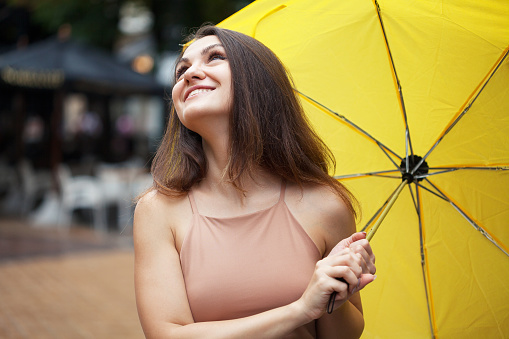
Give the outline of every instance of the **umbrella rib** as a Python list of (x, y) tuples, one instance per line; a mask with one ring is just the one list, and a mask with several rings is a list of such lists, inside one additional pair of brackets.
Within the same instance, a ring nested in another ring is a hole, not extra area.
[[(409, 137), (408, 130), (409, 129), (406, 129), (405, 134), (405, 151), (406, 159), (410, 159), (409, 156), (408, 147), (409, 149), (409, 140), (408, 135)], [(408, 161), (405, 161), (405, 173), (409, 173), (410, 169), (409, 167), (410, 165), (410, 161), (406, 160)]]
[(371, 140), (377, 144), (387, 156), (394, 165), (398, 168), (399, 167), (388, 154), (387, 152), (391, 153), (392, 155), (396, 157), (400, 160), (403, 159), (397, 154), (385, 145), (379, 141), (366, 131), (359, 126), (354, 123), (344, 116), (336, 112), (324, 105), (303, 93), (296, 89), (294, 89), (299, 95), (316, 106), (330, 113)]
[(334, 176), (334, 178), (339, 180), (344, 179), (348, 179), (361, 178), (369, 176), (380, 177), (384, 178), (397, 179), (401, 179), (401, 176), (382, 175), (380, 174), (362, 173), (358, 173), (360, 174), (355, 174), (339, 176)]
[(435, 175), (452, 172), (459, 170), (459, 168), (453, 168), (449, 169), (441, 171), (430, 173), (419, 175), (414, 175), (414, 179), (420, 180), (421, 179), (429, 177)]
[(416, 166), (412, 170), (411, 174), (413, 174), (427, 158), (430, 154), (438, 145), (444, 138), (457, 124), (469, 110), (474, 103), (497, 71), (498, 70), (509, 53), (509, 48), (507, 48), (495, 65), (495, 67), (491, 69), (489, 73), (481, 87), (477, 92), (470, 102), (464, 108), (459, 115), (457, 115), (441, 135), (435, 143), (431, 148)]
[(403, 93), (399, 78), (397, 74), (395, 63), (392, 54), (389, 44), (382, 18), (381, 11), (380, 7), (377, 1), (378, 0), (374, 0), (375, 8), (376, 6), (377, 15), (381, 28), (385, 43), (386, 49), (388, 54), (395, 83), (398, 93), (399, 100), (403, 116), (405, 127), (405, 141), (407, 145), (407, 150), (406, 159), (409, 156), (408, 151), (408, 146), (410, 149), (410, 154), (412, 155), (414, 154), (411, 140), (407, 117), (406, 108), (404, 100)]
[(490, 166), (467, 166), (441, 167), (430, 167), (429, 170), (489, 170), (504, 171), (509, 170), (509, 165), (503, 164), (502, 165)]
[[(399, 169), (399, 165), (398, 167), (397, 163), (395, 163), (393, 159), (392, 159), (384, 148), (381, 148), (381, 149), (387, 157), (394, 165), (395, 167)], [(400, 159), (401, 161), (401, 158)]]
[(448, 197), (443, 196), (436, 192), (435, 192), (428, 188), (418, 183), (416, 183), (418, 187), (419, 187), (425, 190), (439, 198), (444, 200), (444, 201), (448, 202), (450, 201), (446, 198)]
[(346, 179), (362, 177), (371, 176), (385, 177), (390, 178), (394, 178), (401, 179), (401, 176), (397, 176), (385, 175), (383, 174), (394, 173), (399, 173), (399, 171), (395, 170), (385, 170), (383, 171), (368, 172), (362, 173), (358, 173), (342, 175), (337, 175), (333, 177), (336, 179)]
[(417, 179), (422, 179), (431, 176), (445, 173), (449, 173), (454, 171), (463, 170), (487, 170), (504, 171), (509, 170), (509, 166), (499, 166), (481, 167), (471, 166), (468, 166), (464, 167), (443, 167), (431, 168), (428, 170), (434, 170), (438, 172), (429, 173), (420, 175), (415, 175), (414, 178)]
[[(429, 273), (427, 269), (427, 261), (426, 255), (424, 249), (424, 237), (422, 217), (421, 208), (421, 204), (419, 188), (421, 185), (415, 182), (416, 186), (416, 195), (417, 203), (415, 206), (418, 217), (419, 229), (420, 250), (421, 262), (421, 266), (423, 277), (424, 289), (426, 297), (426, 301), (428, 314), (430, 329), (432, 337), (435, 338), (434, 331), (435, 326), (434, 323), (434, 307), (432, 302), (432, 298), (429, 297), (432, 296), (431, 285), (430, 287), (428, 283), (429, 279)], [(414, 198), (413, 193), (412, 194), (412, 198)]]
[[(434, 188), (440, 195), (435, 194), (450, 203), (453, 208), (472, 226), (478, 231), (488, 240), (492, 243), (500, 250), (506, 255), (509, 256), (509, 253), (500, 245), (497, 242), (484, 228), (467, 215), (468, 214), (464, 211), (448, 197), (437, 187), (428, 179), (426, 178), (426, 182)], [(420, 187), (424, 188), (423, 186), (419, 184)]]

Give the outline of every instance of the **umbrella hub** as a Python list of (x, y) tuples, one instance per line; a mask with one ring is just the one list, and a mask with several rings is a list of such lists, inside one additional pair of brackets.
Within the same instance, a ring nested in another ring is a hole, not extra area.
[[(429, 167), (426, 161), (422, 161), (422, 157), (415, 155), (410, 155), (402, 160), (400, 166), (400, 170), (402, 174), (402, 179), (405, 180), (409, 183), (420, 181), (423, 179), (423, 175), (427, 174), (429, 170)], [(414, 168), (419, 164), (418, 168), (414, 170)]]

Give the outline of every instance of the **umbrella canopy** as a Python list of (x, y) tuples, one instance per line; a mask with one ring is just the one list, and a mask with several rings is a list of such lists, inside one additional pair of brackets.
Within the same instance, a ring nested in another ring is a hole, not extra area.
[(296, 0), (292, 1), (258, 0), (218, 25), (242, 32), (261, 41), (275, 52), (289, 69), (309, 119), (334, 153), (338, 162), (335, 175), (348, 186), (361, 202), (362, 216), (357, 228), (369, 230), (396, 191), (401, 191), (372, 241), (372, 246), (377, 257), (377, 280), (362, 292), (366, 326), (363, 336), (367, 338), (509, 338), (509, 23), (509, 1), (445, 0), (412, 1), (384, 0)]
[(163, 90), (153, 77), (136, 73), (128, 67), (121, 64), (105, 53), (93, 48), (74, 41), (52, 38), (30, 45), (26, 49), (17, 50), (0, 55), (0, 77), (3, 82), (11, 85), (24, 87), (56, 89), (65, 86), (77, 90), (102, 93), (159, 93)]

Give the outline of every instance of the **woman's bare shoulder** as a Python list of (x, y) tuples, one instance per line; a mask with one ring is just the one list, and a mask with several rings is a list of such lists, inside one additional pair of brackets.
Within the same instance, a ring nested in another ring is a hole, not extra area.
[(136, 205), (134, 217), (134, 230), (135, 234), (149, 229), (151, 232), (156, 230), (163, 231), (170, 231), (174, 232), (175, 228), (182, 224), (182, 220), (189, 216), (192, 213), (190, 207), (187, 195), (177, 196), (168, 196), (154, 189), (152, 189), (141, 196)]
[(138, 200), (136, 207), (136, 209), (145, 212), (152, 212), (156, 211), (159, 213), (174, 213), (180, 210), (184, 206), (189, 206), (189, 201), (186, 194), (172, 196), (164, 194), (155, 189), (151, 189), (143, 194)]
[(287, 189), (287, 196), (286, 201), (307, 211), (312, 214), (315, 214), (321, 218), (336, 220), (353, 218), (353, 216), (344, 200), (331, 188), (325, 185), (311, 184), (305, 184), (301, 189), (298, 185), (290, 184)]
[(298, 185), (290, 184), (287, 189), (287, 196), (285, 200), (289, 208), (305, 229), (310, 233), (314, 234), (318, 241), (324, 243), (324, 254), (326, 254), (334, 247), (336, 243), (355, 232), (355, 219), (344, 200), (331, 188), (327, 186), (315, 184), (305, 184), (301, 189)]

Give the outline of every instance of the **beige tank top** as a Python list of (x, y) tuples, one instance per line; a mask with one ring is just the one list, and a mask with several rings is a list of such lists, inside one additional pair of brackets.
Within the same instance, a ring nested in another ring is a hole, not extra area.
[(188, 299), (195, 322), (226, 320), (249, 316), (278, 307), (286, 305), (300, 298), (306, 288), (313, 273), (316, 262), (321, 259), (319, 250), (288, 208), (284, 200), (286, 187), (283, 182), (279, 200), (274, 206), (263, 210), (236, 217), (222, 218), (209, 217), (199, 214), (192, 192), (188, 192), (193, 213), (192, 222), (183, 242), (180, 257)]

